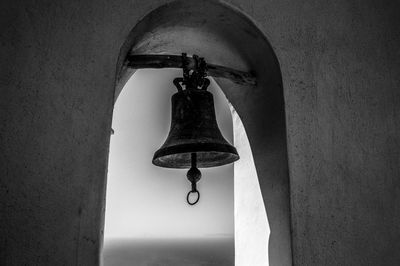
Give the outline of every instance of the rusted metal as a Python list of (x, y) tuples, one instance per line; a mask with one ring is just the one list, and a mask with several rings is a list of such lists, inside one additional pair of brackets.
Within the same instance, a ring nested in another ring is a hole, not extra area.
[[(126, 63), (128, 67), (136, 69), (157, 68), (183, 68), (184, 66), (188, 69), (195, 69), (196, 59), (193, 57), (187, 57), (185, 62), (182, 60), (182, 56), (178, 55), (168, 55), (146, 54), (141, 54), (137, 55), (133, 54), (127, 56)], [(252, 73), (242, 71), (223, 66), (212, 64), (207, 63), (207, 71), (208, 75), (215, 77), (225, 78), (230, 80), (238, 84), (245, 85), (256, 86), (256, 76)]]
[[(194, 55), (193, 57), (194, 63), (190, 70), (186, 54), (182, 54), (181, 61), (183, 64), (183, 77), (175, 78), (173, 82), (179, 91), (172, 96), (172, 117), (170, 131), (165, 143), (155, 153), (152, 161), (154, 165), (169, 168), (190, 168), (187, 174), (187, 178), (191, 183), (192, 188), (187, 195), (187, 200), (188, 204), (193, 205), (199, 201), (200, 194), (196, 187), (196, 183), (201, 179), (201, 173), (197, 167), (213, 167), (232, 163), (240, 158), (235, 148), (225, 140), (220, 131), (216, 119), (213, 98), (212, 94), (206, 90), (211, 82), (206, 78), (207, 74), (207, 65), (204, 59)], [(193, 203), (189, 199), (190, 195), (194, 193), (197, 194), (197, 198)], [(184, 85), (185, 89), (181, 86)]]
[(186, 89), (177, 92), (172, 97), (172, 120), (169, 134), (164, 144), (155, 154), (153, 160), (153, 164), (161, 167), (172, 168), (191, 168), (191, 153), (197, 153), (197, 163), (200, 168), (224, 165), (236, 161), (239, 157), (235, 148), (225, 140), (220, 131), (217, 124), (212, 94), (206, 90), (202, 89)]

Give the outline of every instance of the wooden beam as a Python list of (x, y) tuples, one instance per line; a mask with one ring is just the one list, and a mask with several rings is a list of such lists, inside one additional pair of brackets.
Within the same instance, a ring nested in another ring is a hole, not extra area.
[[(157, 55), (145, 54), (143, 55), (129, 55), (127, 58), (127, 66), (131, 68), (137, 69), (156, 68), (182, 68), (182, 55)], [(237, 70), (231, 68), (218, 65), (211, 64), (207, 64), (207, 74), (214, 77), (219, 77), (229, 79), (234, 82), (238, 84), (256, 86), (256, 79), (254, 75), (250, 73)], [(191, 57), (187, 56), (188, 66), (189, 69), (193, 69), (195, 65), (195, 60)]]

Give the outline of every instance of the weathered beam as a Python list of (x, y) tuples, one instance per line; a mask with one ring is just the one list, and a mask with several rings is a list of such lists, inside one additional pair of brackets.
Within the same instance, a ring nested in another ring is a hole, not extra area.
[[(131, 68), (137, 69), (154, 68), (182, 68), (182, 56), (178, 55), (156, 55), (146, 54), (144, 55), (129, 55), (127, 58), (127, 66)], [(238, 84), (245, 85), (249, 85), (256, 86), (256, 79), (254, 75), (250, 73), (237, 70), (231, 68), (213, 64), (207, 64), (207, 71), (208, 75), (215, 77), (227, 78)], [(188, 68), (193, 69), (195, 65), (195, 60), (191, 57), (187, 57)]]

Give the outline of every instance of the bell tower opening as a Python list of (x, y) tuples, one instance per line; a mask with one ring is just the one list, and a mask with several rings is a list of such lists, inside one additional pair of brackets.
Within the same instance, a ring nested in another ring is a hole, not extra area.
[[(240, 199), (240, 191), (235, 190), (235, 208), (247, 208), (250, 212), (235, 210), (235, 225), (234, 223), (236, 265), (246, 265), (237, 258), (257, 258), (257, 254), (263, 254), (261, 259), (268, 259), (270, 265), (292, 265), (289, 185), (283, 88), (279, 63), (271, 46), (267, 39), (250, 18), (236, 8), (222, 2), (209, 0), (203, 1), (186, 0), (170, 2), (155, 9), (146, 15), (135, 25), (121, 48), (117, 68), (117, 77), (115, 93), (115, 99), (117, 99), (126, 83), (137, 70), (134, 58), (138, 55), (179, 55), (184, 52), (191, 55), (198, 54), (205, 58), (208, 63), (255, 74), (257, 84), (243, 84), (225, 76), (214, 76), (214, 81), (223, 92), (234, 110), (234, 120), (239, 122), (234, 124), (235, 145), (239, 150), (247, 145), (249, 163), (235, 163), (235, 173), (253, 177), (252, 186), (255, 192)], [(251, 201), (263, 203), (264, 207), (250, 207), (246, 202), (251, 195), (259, 195), (262, 199)], [(260, 221), (264, 222), (261, 230), (249, 230)], [(239, 169), (251, 169), (252, 165), (255, 167), (250, 174)], [(264, 210), (264, 214), (254, 215), (257, 210)], [(253, 241), (255, 237), (262, 237), (261, 242)], [(183, 182), (187, 182), (183, 174), (179, 176)], [(242, 145), (238, 145), (239, 140), (244, 140)], [(169, 101), (170, 94), (163, 99)], [(155, 149), (159, 148), (159, 143), (155, 143)], [(240, 187), (245, 187), (246, 183), (242, 183)], [(164, 122), (169, 126), (169, 121)]]
[[(188, 185), (185, 175), (185, 170), (161, 169), (151, 164), (151, 156), (168, 133), (171, 116), (170, 110), (171, 106), (170, 97), (176, 91), (171, 81), (182, 72), (176, 68), (163, 70), (141, 70), (136, 72), (127, 83), (115, 106), (113, 121), (114, 134), (111, 138), (107, 194), (105, 230), (104, 266), (115, 265), (131, 265), (132, 260), (138, 260), (142, 263), (154, 263), (168, 259), (172, 265), (198, 262), (222, 265), (268, 265), (268, 252), (260, 252), (260, 250), (268, 251), (268, 242), (269, 228), (249, 142), (240, 118), (215, 81), (211, 79), (210, 93), (214, 94), (216, 117), (224, 137), (236, 146), (242, 159), (233, 164), (203, 170), (206, 177), (198, 184), (203, 193), (202, 202), (193, 208), (185, 204), (184, 195)], [(188, 254), (198, 253), (196, 256), (189, 258)]]
[[(177, 92), (172, 82), (174, 78), (182, 75), (182, 69), (163, 69), (161, 70), (139, 70), (130, 78), (115, 105), (113, 121), (114, 133), (111, 137), (106, 209), (104, 253), (104, 265), (132, 265), (132, 260), (139, 261), (138, 265), (162, 263), (170, 263), (164, 265), (190, 265), (195, 262), (213, 265), (234, 265), (234, 173), (232, 164), (210, 168), (201, 168), (203, 177), (198, 184), (202, 197), (194, 207), (186, 204), (186, 194), (191, 185), (186, 178), (187, 169), (171, 169), (156, 167), (151, 162), (155, 151), (159, 149), (170, 129), (171, 113), (171, 96)], [(211, 77), (211, 83), (208, 89), (214, 98), (216, 119), (223, 135), (231, 144), (233, 141), (232, 117), (227, 99), (214, 80)]]

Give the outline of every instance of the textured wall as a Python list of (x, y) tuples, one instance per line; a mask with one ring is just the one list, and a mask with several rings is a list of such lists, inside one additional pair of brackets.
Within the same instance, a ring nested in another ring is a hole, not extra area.
[(115, 65), (119, 44), (112, 41), (106, 42), (102, 40), (113, 36), (118, 28), (108, 23), (117, 10), (87, 1), (76, 2), (70, 1), (2, 1), (0, 11), (1, 28), (0, 109), (0, 265), (93, 265), (97, 263), (100, 249), (100, 231), (102, 227), (102, 206), (108, 147), (112, 106)]
[[(345, 0), (333, 1), (291, 0), (253, 1), (233, 0), (228, 1), (251, 16), (270, 41), (281, 65), (285, 95), (291, 188), (294, 265), (396, 265), (399, 260), (400, 219), (400, 153), (400, 110), (399, 74), (400, 70), (399, 1)], [(105, 1), (19, 1), (3, 0), (0, 5), (0, 89), (0, 261), (2, 265), (96, 265), (99, 260), (102, 224), (102, 213), (110, 126), (114, 91), (115, 71), (120, 48), (139, 19), (165, 1), (131, 1), (127, 0)], [(254, 154), (256, 165), (267, 168), (258, 149)], [(274, 183), (263, 183), (270, 188)], [(261, 138), (266, 132), (258, 132)]]
[[(398, 265), (400, 260), (400, 152), (400, 55), (399, 51), (400, 33), (399, 1), (285, 1), (272, 6), (280, 12), (278, 17), (265, 9), (254, 16), (257, 21), (268, 21), (264, 26), (279, 58), (283, 75), (287, 119), (291, 190), (294, 261), (296, 265)], [(261, 5), (255, 10), (263, 10)]]

